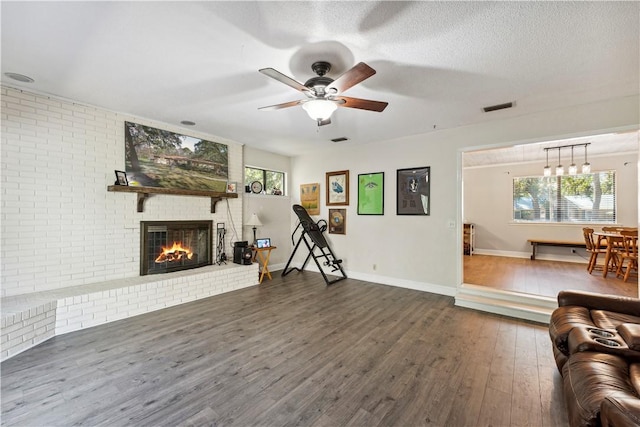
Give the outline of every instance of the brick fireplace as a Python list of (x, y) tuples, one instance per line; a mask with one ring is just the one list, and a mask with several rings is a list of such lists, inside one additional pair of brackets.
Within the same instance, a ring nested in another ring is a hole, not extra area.
[(212, 235), (213, 221), (141, 221), (140, 266), (140, 275), (159, 274), (201, 267), (212, 264)]

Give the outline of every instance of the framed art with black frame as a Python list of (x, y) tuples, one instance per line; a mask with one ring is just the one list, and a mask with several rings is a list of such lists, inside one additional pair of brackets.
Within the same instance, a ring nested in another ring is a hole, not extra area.
[(114, 184), (116, 185), (127, 186), (129, 185), (126, 172), (124, 171), (115, 170), (116, 180)]
[(358, 194), (357, 215), (384, 215), (384, 172), (376, 172), (378, 173), (358, 174)]
[(349, 205), (349, 171), (347, 170), (340, 171), (328, 172), (326, 174), (326, 205), (328, 206)]
[(420, 167), (416, 168), (397, 169), (397, 215), (430, 215), (430, 167)]

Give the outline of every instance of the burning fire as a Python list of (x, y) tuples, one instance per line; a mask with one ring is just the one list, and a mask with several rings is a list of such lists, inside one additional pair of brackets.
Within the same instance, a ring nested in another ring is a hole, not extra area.
[(157, 257), (155, 261), (156, 263), (173, 262), (178, 261), (186, 259), (185, 258), (190, 260), (193, 256), (193, 254), (189, 248), (183, 248), (181, 243), (179, 241), (178, 243), (174, 242), (172, 247), (168, 248), (164, 247), (162, 253)]

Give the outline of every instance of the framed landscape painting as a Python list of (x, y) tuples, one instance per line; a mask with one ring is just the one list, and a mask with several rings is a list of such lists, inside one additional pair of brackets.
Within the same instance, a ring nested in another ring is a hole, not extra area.
[(430, 215), (430, 167), (420, 167), (416, 168), (410, 168), (397, 170), (397, 215)]
[(384, 215), (384, 172), (376, 172), (378, 173), (358, 174), (358, 198), (357, 215)]
[(125, 161), (127, 177), (130, 185), (179, 189), (204, 190), (226, 192), (228, 177), (228, 146), (224, 144), (188, 136), (135, 123), (125, 121)]

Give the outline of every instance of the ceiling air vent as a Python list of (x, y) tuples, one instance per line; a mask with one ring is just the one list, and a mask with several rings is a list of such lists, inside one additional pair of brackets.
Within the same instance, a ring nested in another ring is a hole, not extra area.
[(483, 110), (485, 112), (490, 112), (499, 110), (504, 109), (512, 108), (513, 106), (513, 102), (509, 102), (507, 103), (490, 106), (484, 107)]
[(332, 139), (331, 140), (332, 142), (337, 143), (343, 142), (348, 140), (348, 138), (344, 137), (340, 137)]

